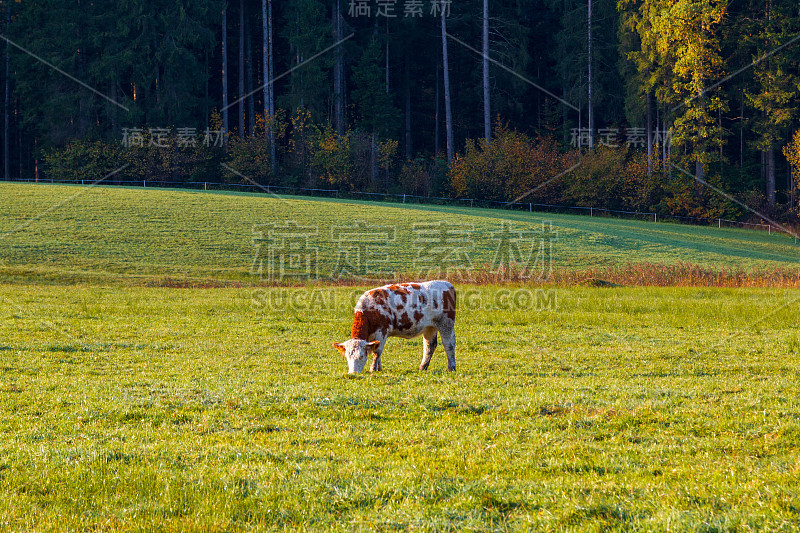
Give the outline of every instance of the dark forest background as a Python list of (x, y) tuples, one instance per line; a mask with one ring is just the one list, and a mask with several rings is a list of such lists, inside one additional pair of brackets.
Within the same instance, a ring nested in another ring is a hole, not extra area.
[[(800, 84), (800, 7), (797, 2), (734, 0), (431, 0), (123, 1), (52, 0), (35, 2), (2, 2), (5, 36), (3, 158), (5, 179), (80, 179), (243, 182), (277, 186), (312, 187), (579, 205), (704, 217), (754, 218), (743, 204), (767, 216), (795, 220), (797, 198), (791, 163), (800, 160), (800, 137), (796, 137)], [(224, 130), (224, 144), (214, 142), (214, 134)]]

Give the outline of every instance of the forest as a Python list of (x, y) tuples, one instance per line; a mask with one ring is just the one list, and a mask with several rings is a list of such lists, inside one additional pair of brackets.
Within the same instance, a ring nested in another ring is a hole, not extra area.
[(47, 0), (38, 2), (2, 1), (6, 49), (2, 80), (4, 104), (3, 165), (4, 180), (102, 180), (109, 183), (140, 180), (168, 183), (201, 181), (384, 192), (623, 209), (696, 217), (748, 219), (766, 217), (796, 223), (798, 210), (796, 175), (800, 168), (798, 112), (800, 96), (800, 8), (797, 2), (762, 0), (266, 0), (125, 0), (114, 2)]

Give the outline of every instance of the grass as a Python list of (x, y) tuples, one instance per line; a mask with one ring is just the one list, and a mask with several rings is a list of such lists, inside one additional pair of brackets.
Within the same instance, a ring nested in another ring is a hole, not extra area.
[[(0, 526), (9, 531), (259, 531), (263, 530), (584, 531), (797, 531), (800, 526), (800, 348), (797, 249), (792, 239), (757, 232), (559, 215), (302, 199), (280, 200), (257, 195), (0, 184)], [(422, 340), (389, 340), (382, 374), (347, 377), (345, 362), (329, 344), (347, 338), (354, 302), (367, 284), (318, 282), (301, 287), (270, 287), (249, 271), (254, 256), (253, 225), (290, 220), (316, 228), (321, 277), (331, 273), (338, 255), (331, 228), (361, 220), (396, 228), (387, 264), (402, 274), (416, 258), (413, 223), (427, 220), (471, 227), (470, 253), (481, 285), (458, 283), (457, 372), (448, 374), (440, 347), (428, 372), (417, 372)], [(551, 285), (492, 281), (518, 278), (515, 264), (505, 275), (490, 270), (497, 244), (490, 236), (509, 220), (516, 230), (538, 230), (544, 218), (556, 228)]]
[(556, 307), (496, 306), (498, 292), (517, 288), (463, 286), (458, 319), (457, 373), (446, 374), (443, 354), (438, 352), (428, 373), (417, 372), (421, 341), (390, 340), (384, 358), (385, 373), (347, 378), (345, 363), (329, 344), (348, 335), (354, 288), (282, 289), (271, 307), (254, 303), (252, 289), (179, 289), (128, 287), (3, 285), (0, 327), (0, 522), (9, 530), (132, 530), (231, 531), (282, 529), (625, 531), (796, 531), (800, 524), (800, 334), (796, 326), (795, 290), (668, 288), (557, 288)]
[(726, 229), (581, 216), (428, 206), (389, 206), (377, 203), (293, 198), (286, 200), (263, 195), (5, 183), (0, 183), (0, 242), (2, 246), (0, 279), (22, 282), (154, 283), (164, 279), (213, 280), (246, 284), (260, 281), (250, 270), (257, 252), (254, 240), (254, 225), (294, 221), (316, 233), (308, 242), (318, 253), (317, 271), (322, 279), (329, 279), (336, 268), (339, 247), (331, 231), (336, 227), (351, 228), (356, 221), (388, 227), (396, 232), (388, 247), (367, 250), (369, 260), (384, 260), (382, 269), (408, 277), (419, 266), (439, 266), (439, 261), (414, 263), (421, 256), (420, 234), (414, 232), (414, 224), (422, 222), (445, 223), (468, 233), (459, 245), (477, 271), (496, 270), (502, 262), (495, 260), (504, 223), (513, 231), (529, 231), (532, 238), (522, 241), (522, 252), (527, 254), (546, 221), (556, 233), (551, 264), (555, 271), (572, 272), (621, 268), (634, 263), (669, 267), (684, 262), (705, 268), (752, 271), (788, 271), (787, 277), (797, 276), (798, 249), (791, 237), (748, 230)]

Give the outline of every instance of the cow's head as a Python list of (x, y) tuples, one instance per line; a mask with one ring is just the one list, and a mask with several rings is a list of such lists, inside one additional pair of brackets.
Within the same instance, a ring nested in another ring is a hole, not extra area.
[(374, 353), (380, 344), (380, 341), (375, 341), (369, 342), (359, 339), (352, 338), (342, 343), (333, 343), (333, 346), (347, 359), (349, 374), (360, 373), (363, 369), (368, 359), (370, 354)]

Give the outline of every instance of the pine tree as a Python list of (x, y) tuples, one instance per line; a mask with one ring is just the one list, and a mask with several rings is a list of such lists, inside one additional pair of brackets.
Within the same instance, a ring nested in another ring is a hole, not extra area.
[(728, 110), (719, 88), (707, 89), (716, 81), (724, 76), (722, 60), (719, 51), (719, 28), (727, 6), (727, 0), (678, 0), (665, 6), (651, 18), (652, 30), (656, 36), (656, 45), (659, 56), (675, 60), (662, 62), (671, 66), (670, 94), (661, 94), (666, 102), (674, 105), (671, 110), (673, 114), (675, 132), (673, 137), (676, 145), (687, 149), (698, 179), (703, 179), (705, 168), (711, 160), (714, 152), (724, 141), (722, 128), (715, 122), (717, 113)]
[(371, 140), (371, 179), (374, 183), (377, 177), (377, 144), (379, 139), (395, 132), (399, 115), (398, 110), (394, 107), (391, 94), (387, 93), (385, 87), (385, 73), (381, 67), (382, 61), (380, 44), (374, 37), (365, 49), (353, 70), (352, 77), (354, 84), (352, 95), (357, 114), (356, 126), (370, 134)]
[(282, 16), (282, 37), (289, 43), (289, 66), (296, 68), (291, 72), (287, 89), (280, 100), (283, 106), (290, 110), (301, 109), (308, 110), (316, 122), (327, 116), (328, 70), (331, 60), (331, 55), (321, 56), (312, 61), (305, 61), (332, 44), (325, 6), (317, 0), (295, 0), (285, 6)]
[(753, 6), (761, 11), (760, 16), (754, 16), (752, 20), (758, 20), (758, 29), (752, 38), (755, 87), (745, 93), (748, 102), (756, 112), (753, 117), (753, 128), (757, 137), (753, 145), (762, 152), (766, 194), (768, 205), (774, 206), (776, 199), (776, 171), (775, 152), (784, 144), (793, 118), (797, 115), (798, 107), (797, 97), (800, 86), (800, 77), (797, 70), (797, 64), (800, 54), (790, 48), (774, 53), (776, 49), (781, 48), (800, 32), (800, 20), (795, 6), (771, 0)]

